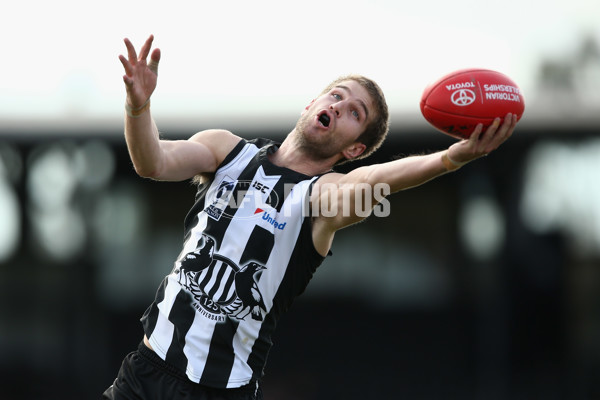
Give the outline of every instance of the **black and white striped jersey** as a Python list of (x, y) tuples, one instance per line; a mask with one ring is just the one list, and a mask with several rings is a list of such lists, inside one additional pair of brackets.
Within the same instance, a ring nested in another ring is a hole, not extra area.
[(213, 179), (199, 187), (196, 202), (186, 217), (184, 245), (172, 271), (160, 285), (155, 300), (141, 318), (144, 330), (155, 352), (168, 363), (185, 372), (191, 381), (218, 388), (235, 388), (257, 380), (262, 376), (268, 352), (272, 344), (271, 336), (279, 317), (291, 304), (294, 298), (303, 292), (323, 258), (314, 248), (308, 209), (310, 189), (316, 179), (273, 164), (268, 160), (268, 154), (277, 150), (277, 144), (265, 138), (251, 141), (242, 140), (226, 158), (216, 172)]

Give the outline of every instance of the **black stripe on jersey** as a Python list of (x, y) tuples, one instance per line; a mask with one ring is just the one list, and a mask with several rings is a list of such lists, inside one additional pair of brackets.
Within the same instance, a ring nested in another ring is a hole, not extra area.
[(165, 291), (167, 284), (167, 278), (164, 278), (156, 293), (155, 300), (145, 312), (142, 317), (141, 320), (144, 331), (147, 337), (151, 336), (156, 326), (158, 320), (159, 310), (157, 305), (164, 300)]
[(242, 268), (244, 264), (250, 261), (254, 261), (261, 264), (266, 264), (274, 245), (274, 235), (269, 231), (257, 225), (256, 224), (251, 234), (240, 258), (239, 266)]
[(260, 329), (259, 334), (252, 348), (252, 350), (248, 358), (247, 363), (253, 371), (252, 380), (256, 381), (262, 378), (264, 374), (264, 369), (269, 351), (273, 344), (270, 333), (274, 331), (279, 314), (271, 310), (265, 317)]
[(177, 295), (168, 317), (169, 321), (173, 323), (175, 328), (173, 333), (173, 337), (165, 358), (166, 362), (175, 366), (180, 370), (185, 371), (187, 367), (188, 360), (183, 351), (185, 344), (185, 337), (187, 333), (192, 325), (196, 312), (192, 306), (192, 295), (181, 289)]
[(207, 357), (205, 368), (199, 382), (201, 384), (219, 387), (226, 387), (229, 379), (234, 361), (233, 342), (233, 338), (240, 322), (227, 318), (225, 323), (216, 324), (210, 345), (209, 353)]
[(272, 308), (266, 316), (262, 325), (247, 362), (253, 372), (253, 378), (258, 379), (262, 376), (268, 352), (272, 345), (271, 334), (282, 313), (288, 310), (294, 299), (304, 291), (317, 268), (325, 259), (315, 250), (312, 239), (312, 226), (310, 217), (305, 217), (295, 246), (289, 261), (283, 278), (273, 299)]

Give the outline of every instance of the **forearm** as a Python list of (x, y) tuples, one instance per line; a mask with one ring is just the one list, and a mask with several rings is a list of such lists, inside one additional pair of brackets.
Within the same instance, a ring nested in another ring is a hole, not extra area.
[(454, 171), (467, 163), (486, 155), (495, 149), (509, 137), (511, 136), (517, 122), (517, 117), (513, 114), (507, 114), (502, 123), (500, 118), (496, 118), (491, 126), (487, 128), (486, 132), (482, 134), (482, 124), (478, 125), (469, 139), (458, 141), (445, 150), (427, 155), (409, 157), (390, 162), (369, 167), (363, 174), (367, 174), (367, 182), (372, 184), (385, 183), (389, 185), (391, 193), (418, 186), (450, 171)]
[(448, 155), (445, 149), (444, 151), (425, 155), (407, 157), (393, 161), (358, 168), (346, 174), (327, 174), (320, 178), (311, 195), (311, 204), (318, 207), (326, 205), (325, 209), (341, 211), (331, 216), (323, 215), (321, 219), (325, 227), (331, 231), (335, 231), (349, 225), (359, 222), (369, 215), (371, 210), (387, 196), (392, 193), (418, 186), (459, 167), (448, 161), (444, 162), (443, 157)]
[(403, 159), (395, 161), (396, 165), (391, 165), (386, 168), (390, 171), (384, 171), (389, 177), (390, 190), (392, 193), (403, 190), (419, 186), (435, 178), (448, 172), (448, 170), (442, 161), (442, 156), (445, 151), (426, 155), (407, 157)]
[(412, 156), (382, 164), (371, 166), (372, 170), (368, 172), (367, 181), (373, 184), (382, 183), (389, 185), (391, 193), (419, 186), (437, 177), (459, 168), (462, 165), (447, 158), (448, 156), (447, 150), (426, 155)]
[(136, 172), (141, 176), (150, 178), (158, 176), (162, 159), (162, 152), (159, 137), (159, 133), (149, 109), (138, 115), (133, 115), (130, 111), (126, 111), (125, 116), (125, 126), (124, 130), (127, 147)]

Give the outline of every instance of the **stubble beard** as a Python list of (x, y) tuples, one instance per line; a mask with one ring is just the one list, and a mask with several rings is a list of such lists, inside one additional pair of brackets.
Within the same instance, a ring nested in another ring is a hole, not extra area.
[(296, 125), (294, 139), (297, 146), (304, 154), (312, 159), (318, 160), (327, 159), (340, 152), (331, 136), (326, 134), (322, 135), (311, 135), (308, 133), (314, 117), (307, 113), (301, 116)]

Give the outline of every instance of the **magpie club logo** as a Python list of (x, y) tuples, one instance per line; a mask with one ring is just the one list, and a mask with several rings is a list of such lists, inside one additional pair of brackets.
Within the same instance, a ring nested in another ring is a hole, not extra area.
[(240, 267), (230, 259), (218, 253), (216, 240), (204, 233), (195, 250), (184, 255), (179, 261), (179, 267), (176, 271), (179, 283), (191, 293), (194, 300), (192, 304), (196, 311), (208, 319), (218, 322), (225, 322), (227, 317), (238, 320), (245, 320), (249, 315), (253, 320), (263, 321), (263, 314), (266, 310), (262, 294), (259, 289), (258, 283), (265, 266), (252, 260)]

